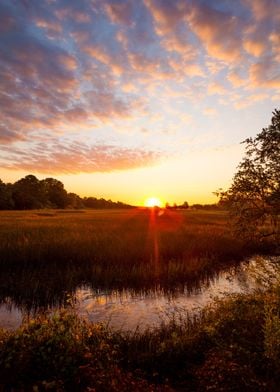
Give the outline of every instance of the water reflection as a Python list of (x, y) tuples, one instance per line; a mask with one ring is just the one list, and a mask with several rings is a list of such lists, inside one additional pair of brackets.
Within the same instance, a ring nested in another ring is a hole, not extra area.
[[(159, 280), (149, 281), (136, 281), (137, 284), (108, 278), (105, 273), (102, 279), (102, 274), (91, 268), (69, 268), (50, 272), (49, 270), (27, 271), (3, 271), (0, 278), (0, 326), (6, 328), (16, 328), (23, 320), (32, 317), (37, 313), (68, 306), (74, 306), (78, 313), (94, 322), (104, 322), (109, 324), (114, 328), (129, 330), (137, 327), (141, 328), (152, 327), (185, 311), (192, 311), (205, 305), (214, 297), (225, 295), (225, 293), (246, 292), (264, 285), (265, 274), (264, 269), (271, 275), (276, 259), (255, 258), (237, 265), (232, 265), (226, 270), (220, 268), (212, 271), (206, 270), (198, 275), (185, 276), (183, 281), (175, 286)], [(261, 271), (262, 280), (256, 278), (256, 271)]]

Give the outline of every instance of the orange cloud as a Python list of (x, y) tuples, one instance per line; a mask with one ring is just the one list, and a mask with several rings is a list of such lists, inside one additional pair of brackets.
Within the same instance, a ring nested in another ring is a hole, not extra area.
[(243, 109), (253, 105), (254, 103), (258, 102), (263, 101), (269, 97), (269, 95), (265, 93), (261, 93), (257, 94), (253, 94), (246, 97), (242, 97), (242, 99), (238, 100), (235, 102), (234, 103), (234, 107), (237, 109)]
[(262, 60), (252, 65), (249, 70), (250, 85), (254, 88), (256, 87), (273, 88), (277, 89), (280, 88), (280, 70), (279, 63), (275, 61), (270, 57), (267, 57)]
[[(160, 153), (147, 150), (120, 147), (111, 145), (101, 145), (91, 146), (78, 142), (57, 141), (49, 139), (48, 143), (38, 143), (34, 145), (26, 151), (23, 146), (20, 148), (13, 148), (8, 150), (9, 154), (9, 159), (4, 162), (0, 160), (1, 166), (10, 169), (18, 169), (43, 173), (55, 174), (106, 172), (132, 169), (156, 164), (161, 157)], [(4, 147), (0, 147), (3, 152), (7, 151)]]
[(108, 66), (115, 75), (117, 76), (121, 75), (124, 71), (123, 59), (118, 55), (119, 56), (114, 56), (103, 47), (96, 45), (91, 44), (93, 45), (85, 45), (83, 48), (84, 52), (85, 52), (93, 58)]
[(150, 12), (153, 18), (155, 23), (155, 27), (157, 34), (162, 35), (166, 34), (174, 30), (175, 27), (182, 18), (184, 14), (182, 11), (182, 4), (175, 1), (170, 1), (168, 2), (160, 0), (144, 0), (144, 3)]
[(67, 70), (71, 71), (75, 70), (78, 66), (78, 63), (76, 58), (75, 57), (65, 53), (58, 55), (58, 60)]
[(199, 3), (193, 3), (190, 14), (186, 15), (186, 19), (194, 33), (198, 36), (209, 55), (220, 60), (232, 63), (233, 62), (241, 61), (242, 55), (240, 49), (241, 43), (240, 30), (242, 26), (240, 26), (240, 20), (230, 14), (223, 13), (205, 5), (199, 5)]
[(49, 20), (42, 18), (35, 18), (35, 23), (37, 27), (48, 30), (51, 34), (56, 33), (61, 33), (63, 29), (61, 23), (57, 21), (53, 20)]
[(250, 54), (256, 57), (260, 57), (265, 51), (266, 50), (266, 46), (263, 42), (250, 39), (246, 39), (243, 44), (245, 50)]
[(10, 144), (11, 142), (20, 141), (24, 140), (25, 139), (23, 135), (14, 131), (12, 131), (3, 126), (0, 125), (0, 144)]
[(222, 95), (227, 92), (226, 91), (225, 87), (220, 83), (216, 82), (211, 82), (208, 86), (208, 93), (211, 94), (217, 94)]
[(127, 1), (123, 2), (119, 1), (118, 3), (112, 2), (105, 4), (105, 8), (106, 12), (110, 19), (112, 23), (127, 25), (128, 26), (132, 24), (132, 11), (133, 11), (131, 2)]
[(247, 80), (244, 79), (240, 77), (240, 76), (236, 71), (232, 71), (228, 73), (227, 78), (231, 83), (234, 87), (240, 87), (245, 85), (247, 81)]

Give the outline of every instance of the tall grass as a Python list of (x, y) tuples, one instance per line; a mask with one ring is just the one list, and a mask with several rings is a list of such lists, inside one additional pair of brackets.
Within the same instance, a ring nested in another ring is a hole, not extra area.
[(47, 214), (32, 212), (1, 212), (0, 219), (0, 267), (4, 268), (56, 266), (75, 265), (98, 265), (104, 268), (113, 268), (117, 264), (119, 268), (123, 268), (123, 272), (129, 273), (127, 266), (136, 266), (153, 261), (155, 233), (158, 242), (160, 270), (164, 270), (170, 260), (187, 265), (192, 259), (209, 259), (209, 264), (218, 263), (225, 263), (229, 260), (241, 258), (249, 252), (248, 246), (233, 237), (229, 229), (226, 213), (220, 212), (167, 212), (157, 217), (151, 226), (150, 211), (138, 209), (126, 211), (87, 211), (82, 214), (52, 212)]
[[(169, 291), (186, 284), (189, 289), (198, 286), (200, 280), (208, 280), (222, 270), (227, 268), (252, 253), (260, 250), (234, 238), (230, 233), (226, 212), (189, 211), (167, 212), (159, 214), (150, 210), (137, 209), (124, 211), (93, 211), (87, 210), (80, 213), (76, 211), (19, 211), (0, 212), (0, 302), (9, 300), (27, 310), (65, 304), (68, 294), (74, 293), (77, 287), (83, 284), (91, 285), (93, 289), (113, 289), (132, 288), (136, 290), (147, 290), (159, 287)], [(155, 254), (155, 240), (157, 244), (157, 254)]]

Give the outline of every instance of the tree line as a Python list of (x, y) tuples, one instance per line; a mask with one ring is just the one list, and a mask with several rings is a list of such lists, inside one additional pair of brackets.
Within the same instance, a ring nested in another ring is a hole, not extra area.
[(48, 178), (41, 180), (37, 179), (36, 176), (30, 174), (12, 184), (13, 183), (4, 183), (0, 178), (0, 210), (23, 210), (49, 208), (61, 209), (68, 208), (73, 208), (77, 209), (82, 208), (95, 208), (99, 209), (108, 208), (133, 208), (131, 206), (121, 202), (114, 202), (110, 200), (100, 199), (93, 197), (86, 197), (82, 198), (78, 195), (74, 193), (69, 193), (65, 190), (64, 185), (61, 181), (53, 178)]

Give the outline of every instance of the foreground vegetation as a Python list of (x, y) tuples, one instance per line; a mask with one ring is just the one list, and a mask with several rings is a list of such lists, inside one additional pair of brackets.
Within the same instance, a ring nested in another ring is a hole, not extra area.
[(152, 331), (125, 333), (113, 332), (101, 325), (90, 324), (80, 319), (72, 312), (62, 312), (33, 320), (14, 332), (0, 331), (0, 388), (5, 390), (102, 391), (253, 391), (277, 391), (280, 383), (280, 320), (279, 316), (280, 300), (279, 260), (277, 261), (278, 274), (274, 280), (266, 281), (268, 289), (248, 295), (235, 295), (222, 300), (217, 300), (194, 318), (182, 313), (180, 322), (173, 320)]

